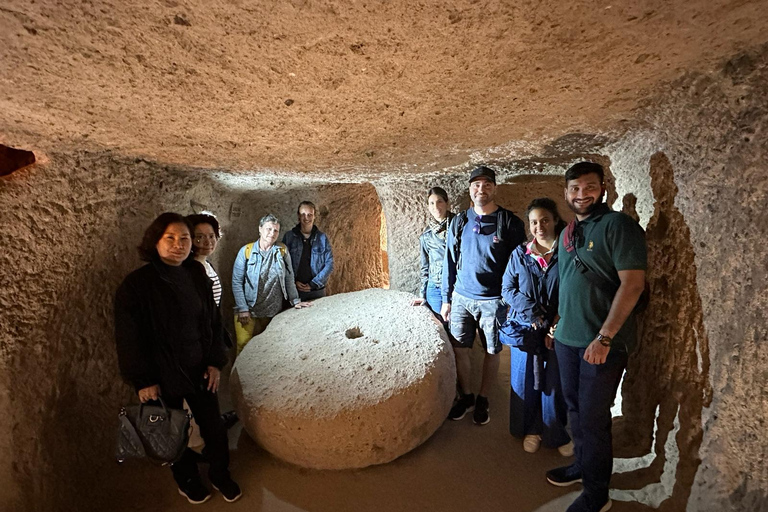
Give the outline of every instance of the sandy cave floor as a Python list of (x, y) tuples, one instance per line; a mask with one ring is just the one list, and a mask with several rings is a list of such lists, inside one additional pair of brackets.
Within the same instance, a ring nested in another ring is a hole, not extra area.
[[(231, 467), (233, 476), (243, 489), (244, 495), (237, 503), (229, 504), (216, 492), (208, 502), (193, 510), (288, 512), (309, 511), (322, 512), (468, 510), (532, 512), (559, 512), (565, 510), (581, 488), (577, 486), (562, 489), (546, 484), (545, 471), (567, 462), (556, 450), (542, 449), (537, 454), (528, 454), (523, 451), (521, 442), (508, 434), (508, 414), (509, 350), (503, 351), (498, 383), (490, 395), (491, 423), (481, 427), (473, 424), (470, 415), (458, 422), (446, 421), (428, 441), (411, 452), (390, 463), (358, 470), (330, 471), (307, 470), (280, 461), (256, 445), (238, 424), (230, 431)], [(178, 495), (169, 470), (134, 461), (123, 468), (124, 478), (115, 486), (113, 511), (183, 511), (193, 507)], [(651, 510), (638, 504), (614, 501), (613, 511), (622, 512)], [(482, 362), (482, 351), (476, 346), (473, 355), (473, 369)], [(226, 388), (222, 395), (223, 410), (231, 403)]]

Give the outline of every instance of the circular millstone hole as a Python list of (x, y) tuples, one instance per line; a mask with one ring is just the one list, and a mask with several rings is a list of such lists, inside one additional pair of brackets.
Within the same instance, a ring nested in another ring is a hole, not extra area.
[(354, 327), (347, 330), (346, 329), (345, 336), (349, 339), (354, 339), (358, 338), (363, 337), (363, 334), (359, 327)]

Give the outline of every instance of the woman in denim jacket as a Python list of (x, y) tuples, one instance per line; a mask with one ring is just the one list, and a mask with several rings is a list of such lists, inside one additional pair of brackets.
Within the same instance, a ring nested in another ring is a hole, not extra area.
[(238, 355), (251, 338), (264, 331), (273, 317), (283, 310), (285, 303), (297, 309), (311, 306), (310, 302), (302, 302), (299, 298), (294, 278), (291, 258), (284, 244), (277, 242), (280, 229), (279, 221), (272, 213), (261, 218), (259, 229), (260, 236), (257, 241), (244, 246), (239, 250), (233, 266), (232, 285), (235, 302), (235, 324)]
[(455, 215), (449, 211), (450, 205), (446, 191), (440, 187), (433, 187), (428, 191), (427, 198), (428, 209), (431, 217), (427, 227), (419, 238), (421, 267), (420, 272), (421, 284), (419, 298), (412, 301), (411, 306), (427, 305), (444, 327), (449, 334), (448, 325), (440, 314), (442, 303), (441, 287), (443, 263), (446, 247), (446, 237), (450, 223)]

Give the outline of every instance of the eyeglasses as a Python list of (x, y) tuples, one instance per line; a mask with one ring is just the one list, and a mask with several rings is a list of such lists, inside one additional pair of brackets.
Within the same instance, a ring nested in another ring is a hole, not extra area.
[(218, 237), (214, 234), (210, 234), (208, 235), (195, 235), (194, 240), (194, 241), (199, 243), (205, 240), (212, 241), (216, 241)]
[(580, 272), (585, 273), (586, 273), (588, 269), (584, 263), (581, 260), (578, 255), (578, 254), (574, 253), (574, 256), (573, 261), (574, 265)]
[(477, 215), (474, 220), (474, 224), (472, 229), (475, 234), (480, 234), (482, 230), (482, 227), (483, 215)]
[(574, 265), (580, 272), (584, 273), (588, 272), (588, 268), (579, 257), (574, 248), (583, 246), (584, 239), (582, 226), (577, 223), (572, 232), (570, 243), (565, 247), (568, 252), (573, 252), (573, 261)]

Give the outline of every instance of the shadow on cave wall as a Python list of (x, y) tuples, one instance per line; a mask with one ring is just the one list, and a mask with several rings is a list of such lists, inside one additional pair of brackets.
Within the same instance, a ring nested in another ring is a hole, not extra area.
[[(672, 165), (663, 153), (655, 153), (650, 160), (651, 185), (655, 201), (653, 214), (646, 229), (648, 249), (648, 281), (651, 293), (650, 302), (641, 319), (640, 344), (630, 359), (623, 387), (623, 417), (616, 420), (614, 431), (615, 457), (638, 457), (651, 451), (655, 432), (655, 458), (650, 466), (614, 476), (613, 487), (623, 489), (637, 489), (660, 481), (669, 456), (664, 449), (668, 436), (674, 433), (676, 415), (680, 426), (675, 439), (679, 452), (679, 460), (669, 459), (675, 466), (673, 494), (661, 503), (660, 510), (678, 511), (685, 508), (700, 460), (698, 451), (702, 440), (701, 414), (711, 399), (708, 340), (703, 326), (702, 306), (697, 287), (695, 257), (690, 231), (682, 214), (674, 204), (678, 190), (674, 181)], [(636, 198), (624, 196), (624, 212), (632, 216)]]

